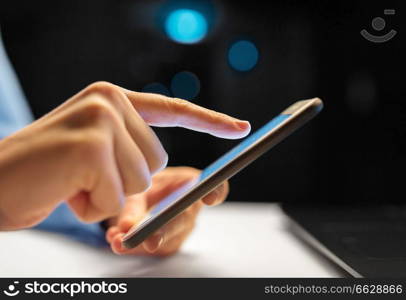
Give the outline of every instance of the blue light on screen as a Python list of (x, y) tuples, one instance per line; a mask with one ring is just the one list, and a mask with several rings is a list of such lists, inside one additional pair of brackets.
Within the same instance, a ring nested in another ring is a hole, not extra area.
[(185, 185), (180, 188), (163, 200), (153, 209), (149, 218), (154, 216), (164, 209), (168, 207), (186, 193), (192, 188), (219, 170), (226, 165), (236, 157), (261, 138), (268, 133), (273, 129), (291, 116), (291, 114), (280, 114), (274, 118), (262, 127), (253, 133), (236, 146), (213, 163), (204, 169), (197, 180), (192, 181)]
[(187, 44), (192, 44), (198, 42), (203, 39), (206, 35), (208, 30), (208, 26), (206, 18), (202, 14), (196, 10), (190, 9), (177, 9), (170, 13), (167, 18), (165, 22), (165, 28), (166, 32), (171, 39), (177, 42)]
[(290, 114), (280, 114), (265, 125), (256, 131), (231, 150), (203, 170), (200, 176), (200, 180), (203, 180), (209, 176), (217, 171), (231, 161), (245, 150), (278, 125), (288, 118), (289, 118)]

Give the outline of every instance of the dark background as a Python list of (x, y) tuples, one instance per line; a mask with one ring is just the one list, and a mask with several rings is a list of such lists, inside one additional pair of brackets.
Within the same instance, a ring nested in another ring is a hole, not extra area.
[[(16, 1), (2, 0), (0, 4), (0, 23), (6, 48), (36, 117), (40, 117), (92, 82), (104, 79), (129, 89), (140, 90), (150, 82), (160, 82), (169, 86), (172, 77), (178, 72), (186, 70), (196, 73), (201, 83), (201, 91), (192, 102), (250, 121), (254, 130), (259, 127), (296, 100), (318, 96), (325, 101), (325, 109), (317, 118), (231, 180), (230, 201), (332, 201), (345, 202), (360, 201), (375, 202), (404, 200), (403, 192), (405, 163), (405, 42), (404, 23), (406, 11), (402, 9), (402, 1), (382, 1), (372, 3), (367, 1), (257, 1), (177, 1), (178, 5), (196, 7), (210, 16), (210, 30), (206, 39), (195, 45), (179, 44), (169, 40), (159, 25), (163, 7), (168, 1), (105, 0), (91, 1)], [(178, 128), (160, 129), (157, 132), (170, 156), (169, 165), (187, 165), (203, 168), (236, 143)], [(231, 44), (238, 39), (247, 39), (255, 43), (259, 51), (259, 62), (250, 72), (239, 72), (232, 69), (227, 61), (227, 52)], [(394, 28), (399, 33), (390, 42), (375, 44), (365, 40), (359, 33), (364, 28), (374, 34), (383, 34)], [(371, 29), (371, 20), (376, 16), (384, 17), (387, 26), (381, 33)], [(383, 16), (384, 8), (396, 9), (396, 16)]]

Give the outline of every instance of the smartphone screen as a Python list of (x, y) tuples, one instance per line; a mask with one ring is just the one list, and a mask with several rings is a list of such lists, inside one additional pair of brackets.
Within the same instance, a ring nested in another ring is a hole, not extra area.
[(285, 120), (288, 119), (291, 114), (281, 114), (274, 118), (265, 125), (250, 135), (237, 145), (228, 152), (222, 156), (203, 170), (202, 171), (198, 179), (190, 181), (165, 198), (152, 210), (147, 218), (142, 221), (146, 221), (151, 218), (158, 214), (165, 209), (189, 190), (194, 186), (199, 184), (206, 179), (225, 166), (236, 157), (266, 134), (270, 132), (274, 128), (280, 124)]
[(316, 98), (315, 99), (299, 101), (290, 106), (280, 114), (272, 119), (233, 148), (203, 170), (198, 178), (187, 183), (160, 201), (160, 203), (153, 208), (150, 213), (140, 224), (133, 226), (123, 238), (123, 245), (127, 248), (132, 248), (139, 244), (145, 238), (196, 201), (208, 193), (224, 181), (232, 176), (240, 170), (260, 156), (310, 119), (320, 111), (322, 107), (322, 103), (320, 99)]

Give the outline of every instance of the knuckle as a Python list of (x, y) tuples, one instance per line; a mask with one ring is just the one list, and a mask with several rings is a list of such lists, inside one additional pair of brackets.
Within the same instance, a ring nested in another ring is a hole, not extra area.
[(107, 121), (109, 125), (111, 123), (114, 121), (119, 121), (120, 117), (117, 113), (114, 107), (107, 101), (104, 98), (97, 95), (93, 95), (86, 98), (86, 100), (77, 105), (73, 111), (68, 115), (64, 121), (66, 125), (70, 128), (75, 129), (80, 129), (94, 127), (100, 127), (100, 125), (105, 125)]
[(85, 105), (81, 108), (81, 112), (84, 117), (86, 121), (98, 121), (107, 119), (111, 119), (115, 116), (115, 112), (113, 107), (107, 102), (100, 98), (94, 97), (87, 101)]
[(173, 108), (179, 113), (181, 113), (189, 109), (191, 105), (191, 103), (189, 101), (178, 98), (175, 98), (171, 100), (173, 103)]
[(99, 82), (95, 82), (87, 86), (85, 89), (88, 93), (94, 93), (107, 94), (109, 95), (117, 91), (117, 87), (111, 83), (104, 81), (97, 81)]
[(111, 83), (102, 81), (98, 82), (97, 82), (90, 85), (86, 88), (86, 93), (84, 94), (94, 94), (101, 95), (104, 99), (106, 101), (110, 103), (115, 107), (120, 108), (122, 108), (122, 93), (119, 88)]

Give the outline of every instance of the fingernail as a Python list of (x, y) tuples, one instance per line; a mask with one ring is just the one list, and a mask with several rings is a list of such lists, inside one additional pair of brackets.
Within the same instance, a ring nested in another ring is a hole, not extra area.
[(147, 251), (152, 253), (159, 249), (160, 247), (163, 243), (163, 235), (159, 234), (155, 234), (149, 238), (148, 239), (144, 245)]
[(117, 251), (123, 251), (124, 249), (123, 245), (122, 244), (122, 239), (124, 235), (125, 234), (121, 234), (120, 242), (116, 244)]
[(236, 123), (238, 128), (242, 130), (246, 130), (250, 128), (250, 123), (247, 121), (237, 121)]
[(211, 205), (215, 203), (221, 194), (222, 193), (220, 189), (222, 188), (220, 187), (216, 188), (214, 191), (210, 192), (213, 194), (210, 197), (210, 199), (209, 204)]
[(215, 190), (211, 192), (206, 196), (204, 197), (204, 201), (206, 205), (211, 205), (215, 202), (219, 195), (217, 190)]

